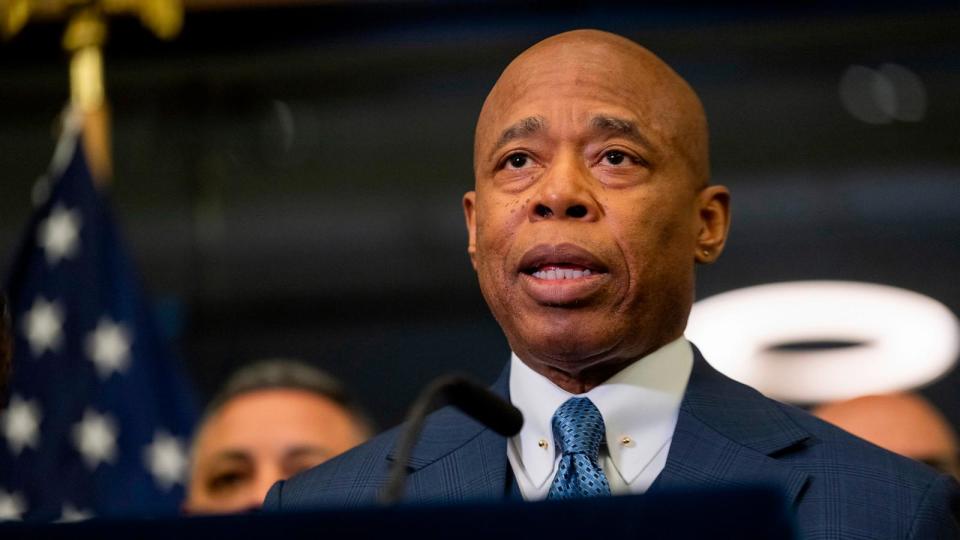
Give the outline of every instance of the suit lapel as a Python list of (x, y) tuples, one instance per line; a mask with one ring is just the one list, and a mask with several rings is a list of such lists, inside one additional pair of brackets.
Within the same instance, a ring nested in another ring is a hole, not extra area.
[[(447, 407), (431, 415), (425, 424), (419, 441), (412, 452), (409, 462), (411, 474), (408, 480), (406, 499), (427, 502), (446, 502), (469, 499), (495, 499), (504, 497), (507, 476), (506, 439), (452, 407)], [(490, 390), (508, 400), (508, 393), (509, 363)], [(396, 458), (392, 450), (387, 459), (392, 461)]]
[[(720, 374), (707, 364), (698, 350), (694, 349), (694, 367), (681, 407), (666, 466), (650, 491), (680, 490), (710, 487), (735, 487), (760, 484), (774, 487), (782, 491), (791, 503), (795, 502), (809, 480), (809, 475), (775, 458), (805, 444), (809, 435), (775, 404), (755, 391)], [(431, 415), (411, 456), (407, 500), (428, 502), (449, 502), (468, 499), (495, 499), (504, 497), (509, 466), (506, 457), (506, 439), (452, 408), (447, 408)], [(490, 390), (509, 400), (509, 363)], [(395, 459), (392, 450), (387, 459)]]
[(708, 365), (694, 347), (695, 358), (693, 371), (681, 407), (666, 466), (654, 486), (655, 490), (679, 490), (697, 487), (723, 486), (768, 485), (781, 490), (792, 505), (803, 490), (810, 476), (775, 457), (802, 446), (809, 437), (779, 406), (752, 389), (727, 378)]

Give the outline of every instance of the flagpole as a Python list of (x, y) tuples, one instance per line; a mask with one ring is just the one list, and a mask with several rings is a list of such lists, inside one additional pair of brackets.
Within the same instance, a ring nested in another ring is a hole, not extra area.
[(63, 38), (63, 47), (70, 56), (70, 97), (68, 114), (77, 115), (81, 118), (86, 157), (89, 169), (97, 184), (102, 187), (110, 181), (113, 171), (110, 124), (111, 114), (105, 91), (103, 50), (107, 35), (107, 17), (120, 14), (135, 14), (158, 38), (168, 40), (177, 36), (182, 26), (184, 11), (183, 0), (0, 0), (0, 38), (9, 39), (16, 35), (30, 19), (67, 19), (67, 26)]
[(91, 4), (80, 9), (70, 17), (63, 39), (63, 47), (70, 55), (70, 106), (74, 113), (81, 116), (85, 154), (91, 174), (99, 186), (107, 185), (112, 177), (112, 163), (110, 129), (110, 112), (105, 96), (103, 68), (103, 47), (106, 37), (106, 23), (104, 15), (99, 5)]

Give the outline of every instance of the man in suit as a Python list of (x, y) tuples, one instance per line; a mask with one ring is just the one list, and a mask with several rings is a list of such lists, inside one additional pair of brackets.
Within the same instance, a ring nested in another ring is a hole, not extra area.
[[(694, 295), (694, 266), (713, 262), (723, 249), (729, 225), (729, 191), (710, 183), (706, 120), (701, 103), (687, 83), (652, 53), (624, 37), (583, 29), (553, 36), (525, 51), (507, 67), (485, 101), (477, 124), (474, 151), (475, 189), (462, 198), (469, 238), (468, 251), (484, 296), (513, 349), (512, 359), (493, 388), (524, 412), (525, 424), (518, 435), (506, 440), (456, 412), (444, 409), (431, 417), (408, 464), (407, 502), (439, 502), (520, 497), (528, 500), (757, 484), (776, 486), (793, 505), (802, 534), (820, 537), (922, 538), (949, 537), (958, 533), (951, 507), (957, 486), (951, 479), (850, 436), (798, 410), (776, 403), (714, 371), (682, 336)], [(272, 487), (264, 506), (270, 510), (371, 504), (385, 483), (398, 431), (394, 429), (328, 463)]]

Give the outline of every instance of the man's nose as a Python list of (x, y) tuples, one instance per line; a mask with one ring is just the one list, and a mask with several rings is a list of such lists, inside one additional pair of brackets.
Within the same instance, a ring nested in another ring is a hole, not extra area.
[(247, 506), (250, 508), (260, 508), (265, 498), (267, 493), (274, 483), (284, 478), (279, 470), (268, 470), (260, 473), (254, 481), (248, 494)]
[(582, 221), (594, 221), (600, 216), (601, 208), (593, 193), (594, 181), (588, 168), (574, 157), (561, 157), (540, 177), (536, 194), (529, 202), (529, 217), (532, 222), (551, 219), (566, 219)]

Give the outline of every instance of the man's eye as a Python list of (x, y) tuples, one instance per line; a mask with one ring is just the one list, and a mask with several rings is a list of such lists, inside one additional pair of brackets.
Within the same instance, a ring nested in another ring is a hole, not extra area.
[(527, 155), (518, 153), (517, 154), (513, 154), (507, 157), (506, 164), (508, 167), (518, 169), (524, 167), (528, 163), (529, 159)]
[(208, 487), (211, 492), (221, 492), (233, 489), (234, 488), (246, 480), (247, 475), (240, 472), (225, 472), (214, 476), (208, 480)]
[(603, 155), (603, 159), (610, 165), (618, 165), (622, 164), (627, 157), (623, 152), (617, 151), (610, 151)]

